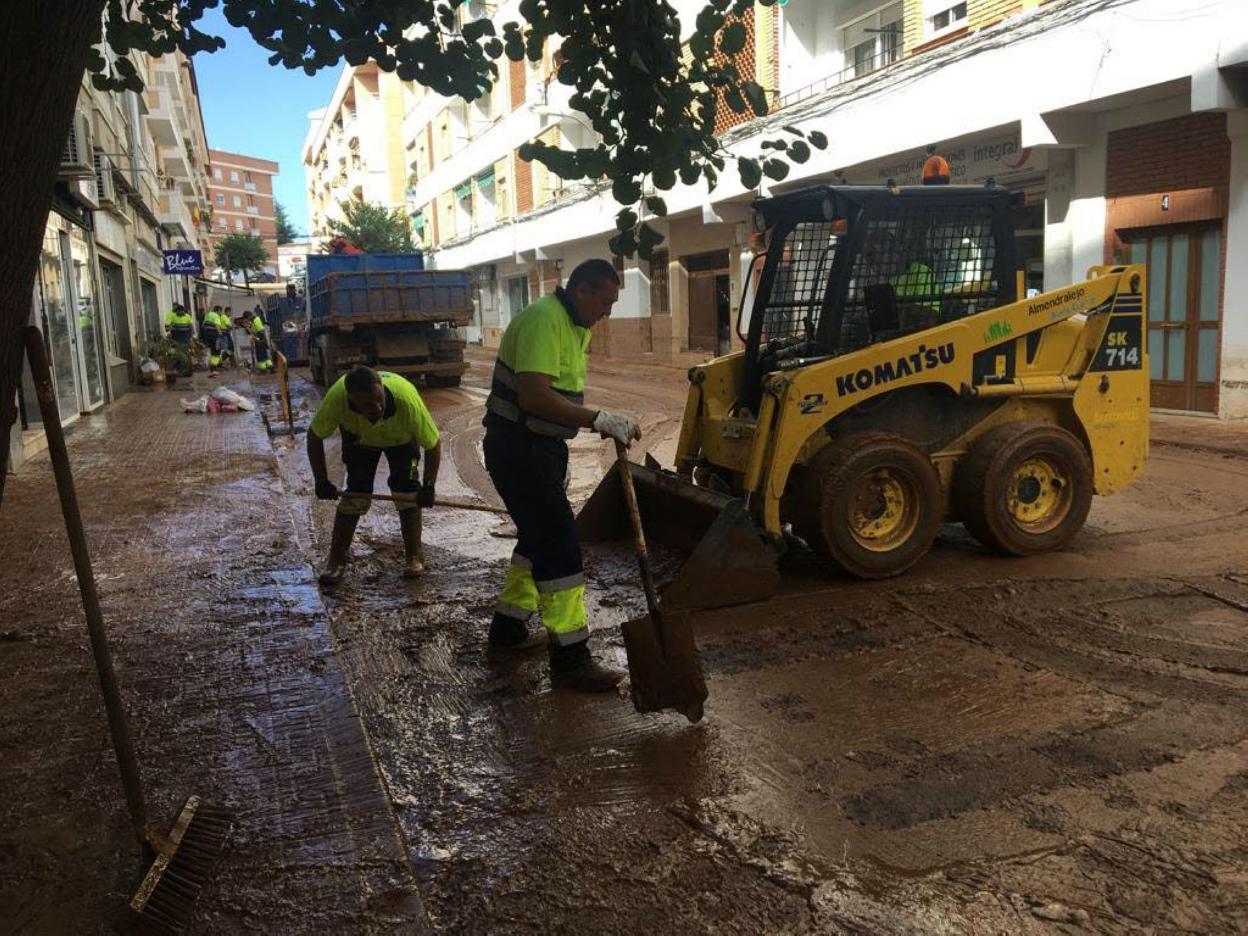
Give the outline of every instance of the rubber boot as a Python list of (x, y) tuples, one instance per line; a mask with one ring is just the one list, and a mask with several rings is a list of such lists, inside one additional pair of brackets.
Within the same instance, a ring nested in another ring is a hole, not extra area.
[(344, 513), (338, 510), (335, 515), (331, 536), (330, 552), (318, 581), (322, 586), (331, 587), (337, 585), (341, 580), (349, 559), (350, 549), (360, 515)]
[(623, 672), (599, 663), (590, 655), (586, 639), (563, 647), (552, 642), (550, 646), (550, 659), (551, 681), (553, 687), (588, 693), (598, 693), (612, 691), (623, 678)]
[(404, 577), (413, 578), (420, 576), (425, 570), (423, 551), (421, 540), (422, 526), (421, 510), (417, 508), (398, 511), (405, 553), (405, 560)]
[(510, 656), (530, 651), (545, 646), (548, 642), (544, 632), (530, 633), (526, 622), (495, 611), (490, 626), (487, 647), (487, 656), (492, 658)]

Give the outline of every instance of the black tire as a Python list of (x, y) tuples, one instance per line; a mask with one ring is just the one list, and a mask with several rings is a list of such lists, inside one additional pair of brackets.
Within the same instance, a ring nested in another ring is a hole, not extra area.
[(862, 432), (835, 439), (813, 458), (806, 480), (801, 522), (794, 525), (815, 550), (858, 579), (878, 579), (902, 574), (927, 553), (939, 532), (943, 516), (940, 479), (928, 456), (900, 436), (881, 432)]
[(1042, 423), (1024, 422), (997, 427), (975, 441), (955, 471), (954, 507), (969, 533), (989, 549), (1009, 556), (1027, 556), (1065, 547), (1084, 525), (1093, 497), (1093, 470), (1087, 450), (1075, 436), (1059, 427)]

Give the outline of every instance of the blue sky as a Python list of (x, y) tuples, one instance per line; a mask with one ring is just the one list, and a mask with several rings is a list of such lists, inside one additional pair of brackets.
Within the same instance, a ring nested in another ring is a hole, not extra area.
[(325, 68), (314, 76), (267, 64), (268, 52), (257, 46), (246, 31), (230, 27), (219, 10), (207, 10), (200, 28), (225, 40), (226, 48), (211, 54), (198, 54), (194, 59), (209, 147), (277, 161), (281, 171), (274, 181), (275, 194), (286, 210), (299, 233), (308, 231), (301, 149), (307, 128), (306, 112), (328, 103), (341, 68)]

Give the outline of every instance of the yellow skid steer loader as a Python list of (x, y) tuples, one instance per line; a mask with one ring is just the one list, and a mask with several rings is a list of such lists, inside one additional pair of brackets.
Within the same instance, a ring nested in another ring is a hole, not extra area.
[[(651, 463), (630, 466), (649, 537), (693, 551), (662, 597), (667, 606), (691, 609), (729, 605), (765, 597), (778, 585), (777, 559), (792, 534), (852, 576), (871, 579), (901, 574), (928, 552), (944, 521), (960, 521), (975, 538), (994, 551), (1018, 557), (1063, 547), (1082, 528), (1094, 494), (1114, 494), (1140, 474), (1148, 452), (1147, 279), (1144, 266), (1094, 267), (1085, 281), (1031, 297), (1021, 296), (1012, 217), (1017, 196), (996, 186), (816, 186), (755, 202), (755, 219), (767, 245), (749, 272), (750, 313), (737, 323), (745, 349), (693, 368), (673, 471)], [(619, 479), (613, 470), (586, 504), (577, 522), (586, 541), (622, 537), (627, 530)]]

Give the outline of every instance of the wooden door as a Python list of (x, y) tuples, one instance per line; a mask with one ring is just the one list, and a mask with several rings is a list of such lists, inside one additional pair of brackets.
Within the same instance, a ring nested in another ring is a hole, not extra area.
[(1221, 289), (1221, 222), (1202, 225), (1179, 225), (1128, 233), (1125, 239), (1131, 262), (1148, 263), (1149, 320), (1148, 335), (1152, 405), (1161, 408), (1215, 413), (1220, 359)]

